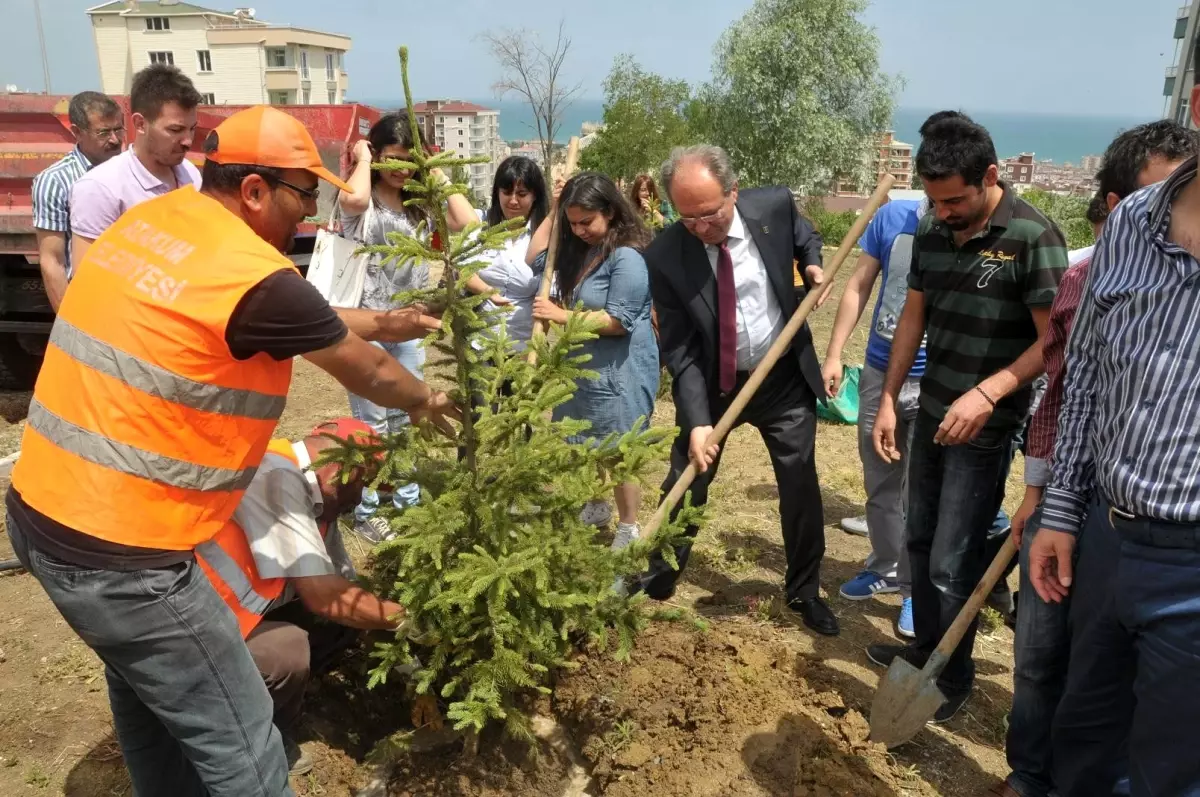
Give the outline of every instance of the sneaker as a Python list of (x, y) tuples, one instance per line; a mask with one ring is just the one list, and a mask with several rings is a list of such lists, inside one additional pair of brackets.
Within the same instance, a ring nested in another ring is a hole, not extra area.
[(621, 550), (640, 538), (640, 526), (636, 523), (631, 524), (619, 523), (611, 547), (614, 551)]
[(897, 624), (897, 632), (899, 636), (910, 639), (915, 638), (915, 631), (913, 621), (913, 603), (912, 598), (903, 598), (902, 604)]
[(849, 600), (856, 601), (867, 600), (878, 594), (894, 593), (899, 591), (898, 583), (894, 580), (886, 578), (872, 571), (864, 570), (840, 587), (840, 595)]
[(314, 764), (312, 760), (300, 747), (294, 740), (287, 736), (283, 736), (283, 743), (286, 757), (289, 768), (289, 775), (296, 776), (305, 775), (313, 770)]
[(848, 533), (867, 537), (869, 533), (868, 529), (867, 520), (865, 516), (843, 518), (840, 522), (839, 525), (842, 530)]
[[(619, 523), (611, 547), (612, 551), (619, 551), (640, 538), (640, 527), (637, 523), (631, 524)], [(613, 583), (613, 590), (619, 597), (625, 597), (628, 593), (623, 577), (618, 576)]]
[(947, 722), (953, 718), (967, 701), (970, 696), (972, 690), (969, 688), (965, 690), (952, 692), (942, 689), (943, 694), (946, 698), (946, 702), (938, 710), (930, 721), (930, 724), (941, 724)]
[(607, 501), (597, 500), (587, 502), (580, 514), (580, 520), (583, 524), (591, 526), (602, 527), (607, 526), (610, 522), (612, 518), (612, 509)]
[(354, 532), (367, 541), (374, 545), (394, 538), (395, 534), (391, 529), (389, 522), (384, 518), (376, 515), (357, 522), (354, 527)]

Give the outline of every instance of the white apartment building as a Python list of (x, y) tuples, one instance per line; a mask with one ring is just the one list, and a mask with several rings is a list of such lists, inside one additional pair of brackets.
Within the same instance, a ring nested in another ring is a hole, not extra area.
[(491, 162), (470, 165), (472, 191), (480, 197), (490, 197), (494, 173), (500, 162), (509, 155), (509, 148), (499, 136), (499, 111), (486, 108), (472, 103), (455, 100), (431, 100), (413, 105), (418, 124), (424, 132), (427, 142), (444, 150), (453, 150), (463, 157), (487, 156)]
[(168, 63), (180, 68), (193, 82), (207, 104), (342, 104), (348, 84), (343, 60), (352, 43), (349, 37), (255, 20), (253, 8), (242, 8), (229, 12), (216, 11), (176, 0), (115, 0), (88, 9), (99, 62), (103, 93), (114, 95), (129, 94), (133, 75), (151, 63)]

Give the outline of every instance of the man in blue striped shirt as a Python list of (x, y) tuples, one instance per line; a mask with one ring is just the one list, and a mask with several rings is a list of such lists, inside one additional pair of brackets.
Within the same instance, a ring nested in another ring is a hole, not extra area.
[[(1200, 185), (1194, 156), (1163, 182), (1134, 193), (1115, 208), (1096, 248), (1067, 349), (1064, 394), (1054, 452), (1053, 477), (1045, 494), (1041, 526), (1030, 548), (1030, 577), (1038, 594), (1048, 602), (1060, 602), (1072, 588), (1073, 569), (1078, 569), (1071, 616), (1088, 616), (1073, 635), (1066, 689), (1054, 723), (1055, 781), (1062, 797), (1109, 794), (1126, 754), (1133, 795), (1200, 795), (1200, 728), (1195, 721), (1200, 712), (1200, 354)], [(1191, 94), (1193, 122), (1200, 124), (1200, 84)], [(1080, 559), (1073, 568), (1077, 541)]]
[(121, 152), (125, 137), (124, 119), (119, 106), (109, 97), (98, 92), (86, 91), (73, 96), (69, 104), (68, 117), (77, 146), (61, 160), (35, 176), (32, 189), (33, 221), (37, 238), (41, 272), (46, 292), (56, 313), (66, 289), (70, 271), (69, 243), (70, 239), (69, 202), (72, 187), (87, 171)]

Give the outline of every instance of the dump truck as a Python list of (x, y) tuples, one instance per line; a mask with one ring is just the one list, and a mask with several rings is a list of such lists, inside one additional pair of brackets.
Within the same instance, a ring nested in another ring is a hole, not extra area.
[[(33, 387), (54, 318), (42, 281), (32, 216), (32, 181), (37, 174), (69, 153), (75, 144), (67, 114), (70, 96), (33, 94), (0, 94), (0, 389), (27, 390)], [(303, 121), (317, 144), (325, 166), (336, 174), (346, 171), (353, 146), (383, 114), (379, 109), (360, 104), (337, 105), (297, 105), (277, 106)], [(336, 192), (329, 186), (322, 187), (318, 215), (302, 224), (291, 257), (303, 271), (308, 265), (319, 224), (330, 215)], [(223, 119), (246, 106), (216, 105), (199, 107), (198, 126), (190, 159), (200, 166), (204, 139)], [(124, 113), (128, 142), (134, 137), (127, 96), (113, 97)]]

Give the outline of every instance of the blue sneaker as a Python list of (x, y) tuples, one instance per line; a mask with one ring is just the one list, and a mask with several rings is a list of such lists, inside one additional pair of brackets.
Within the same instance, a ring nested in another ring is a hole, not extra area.
[(897, 632), (901, 637), (910, 638), (915, 638), (915, 633), (913, 621), (913, 602), (911, 597), (903, 599), (900, 614), (897, 623)]
[(878, 594), (894, 593), (899, 591), (899, 587), (896, 581), (884, 577), (872, 571), (864, 570), (842, 586), (840, 590), (841, 596), (849, 600), (857, 601), (866, 600)]

